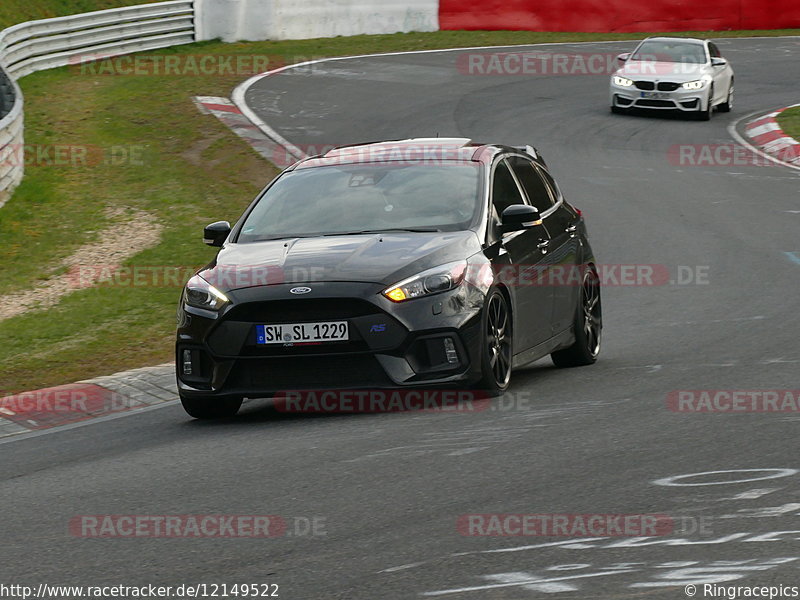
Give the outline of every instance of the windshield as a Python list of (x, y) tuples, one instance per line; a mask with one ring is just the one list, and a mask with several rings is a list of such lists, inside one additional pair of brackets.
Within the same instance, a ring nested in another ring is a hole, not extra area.
[(629, 60), (679, 63), (702, 64), (706, 62), (706, 55), (704, 46), (700, 44), (681, 41), (644, 41), (633, 54)]
[(439, 231), (466, 230), (475, 217), (479, 204), (479, 163), (458, 163), (434, 166), (404, 163), (397, 165), (386, 163), (329, 166), (300, 169), (282, 175), (266, 192), (244, 221), (237, 242), (249, 242), (270, 239), (404, 229)]

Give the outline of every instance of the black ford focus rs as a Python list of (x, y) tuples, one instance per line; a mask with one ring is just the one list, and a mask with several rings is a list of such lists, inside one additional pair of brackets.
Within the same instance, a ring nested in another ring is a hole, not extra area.
[(187, 412), (198, 419), (235, 415), (244, 398), (269, 397), (288, 390), (354, 390), (476, 387), (497, 394), (508, 388), (513, 368), (550, 355), (557, 366), (589, 365), (598, 358), (602, 325), (599, 278), (581, 212), (566, 201), (535, 149), (479, 144), (459, 137), (394, 141), (343, 147), (302, 160), (285, 170), (260, 193), (233, 227), (223, 221), (205, 227), (204, 242), (220, 248), (215, 260), (190, 279), (183, 292), (178, 312), (176, 367), (180, 397)]

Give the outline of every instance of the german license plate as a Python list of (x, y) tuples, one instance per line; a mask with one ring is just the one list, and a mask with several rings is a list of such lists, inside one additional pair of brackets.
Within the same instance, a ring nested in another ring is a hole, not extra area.
[(669, 94), (661, 92), (647, 92), (644, 91), (640, 93), (642, 98), (657, 99), (669, 99)]
[(324, 322), (257, 325), (257, 344), (317, 343), (347, 341), (349, 337), (348, 321), (336, 321), (334, 322)]

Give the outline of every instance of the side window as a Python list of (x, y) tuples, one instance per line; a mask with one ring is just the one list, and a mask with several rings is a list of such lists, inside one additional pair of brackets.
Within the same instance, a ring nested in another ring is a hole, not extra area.
[(708, 46), (710, 55), (712, 57), (721, 57), (721, 53), (717, 47), (713, 42), (709, 42)]
[(554, 205), (554, 193), (543, 179), (535, 165), (529, 160), (522, 157), (515, 156), (508, 159), (511, 164), (513, 169), (526, 193), (531, 204), (537, 208), (540, 213), (544, 212)]
[(492, 186), (492, 202), (494, 210), (498, 219), (506, 207), (516, 204), (525, 204), (524, 200), (520, 194), (519, 189), (512, 175), (505, 162), (506, 161), (502, 161), (497, 164), (494, 174)]
[(542, 177), (545, 181), (549, 189), (554, 202), (557, 203), (561, 197), (561, 193), (557, 184), (547, 170), (540, 167), (536, 167), (537, 171)]

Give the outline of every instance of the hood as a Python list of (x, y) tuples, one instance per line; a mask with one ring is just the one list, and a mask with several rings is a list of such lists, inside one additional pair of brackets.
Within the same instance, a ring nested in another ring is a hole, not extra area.
[(390, 285), (426, 269), (457, 260), (464, 259), (482, 250), (477, 235), (471, 231), (453, 232), (408, 232), (283, 239), (239, 244), (229, 244), (222, 248), (214, 261), (198, 274), (223, 292), (242, 288), (278, 284), (344, 281), (373, 283)]
[(633, 80), (686, 82), (698, 79), (709, 72), (710, 67), (704, 64), (640, 61), (629, 61), (613, 74), (626, 77)]

